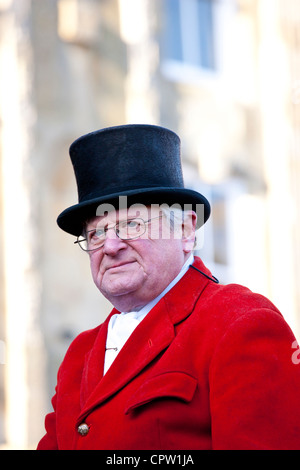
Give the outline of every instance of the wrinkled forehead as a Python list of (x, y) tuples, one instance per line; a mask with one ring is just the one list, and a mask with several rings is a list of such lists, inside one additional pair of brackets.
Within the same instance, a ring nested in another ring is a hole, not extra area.
[(115, 209), (107, 210), (103, 210), (103, 213), (89, 220), (87, 224), (88, 226), (93, 225), (93, 226), (113, 224), (123, 220), (134, 218), (141, 218), (147, 220), (150, 218), (158, 216), (160, 212), (159, 206), (153, 205), (147, 206), (140, 204), (134, 204), (129, 207), (119, 210), (113, 210)]

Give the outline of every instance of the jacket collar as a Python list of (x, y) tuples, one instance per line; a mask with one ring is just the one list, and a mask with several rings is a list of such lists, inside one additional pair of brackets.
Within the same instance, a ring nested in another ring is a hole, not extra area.
[[(175, 337), (175, 325), (189, 316), (194, 308), (195, 304), (205, 288), (210, 281), (195, 270), (190, 268), (180, 281), (160, 300), (137, 327), (127, 341), (105, 375), (102, 375), (104, 360), (106, 338), (108, 324), (111, 316), (118, 311), (113, 310), (100, 329), (92, 349), (87, 355), (82, 377), (81, 400), (82, 410), (76, 424), (83, 421), (85, 417), (94, 407), (98, 406), (123, 387), (131, 380), (166, 348), (168, 347)], [(194, 266), (206, 274), (211, 275), (200, 259), (195, 257)]]

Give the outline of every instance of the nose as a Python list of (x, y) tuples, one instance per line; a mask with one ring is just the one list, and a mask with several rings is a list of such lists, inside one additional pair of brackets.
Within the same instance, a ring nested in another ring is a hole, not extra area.
[(118, 237), (113, 228), (109, 228), (106, 233), (106, 236), (103, 247), (103, 253), (107, 255), (114, 256), (121, 250), (126, 248), (127, 246), (126, 242)]

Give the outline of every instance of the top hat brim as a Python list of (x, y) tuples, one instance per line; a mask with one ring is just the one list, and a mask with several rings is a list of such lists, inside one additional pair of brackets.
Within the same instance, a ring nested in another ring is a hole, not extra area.
[(65, 209), (57, 218), (57, 223), (60, 228), (66, 232), (75, 236), (81, 235), (85, 224), (89, 219), (96, 216), (98, 206), (105, 203), (113, 206), (115, 210), (119, 209), (120, 196), (126, 196), (126, 207), (129, 208), (131, 204), (138, 203), (148, 205), (155, 204), (179, 205), (184, 209), (191, 209), (195, 211), (197, 215), (197, 229), (201, 227), (208, 219), (210, 215), (210, 205), (206, 198), (201, 194), (191, 189), (185, 188), (150, 187), (123, 191), (99, 197), (82, 202)]

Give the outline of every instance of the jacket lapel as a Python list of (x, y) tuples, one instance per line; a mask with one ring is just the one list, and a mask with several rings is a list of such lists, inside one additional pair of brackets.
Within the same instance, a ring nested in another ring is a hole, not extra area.
[[(106, 337), (107, 325), (105, 329), (105, 333), (100, 331), (96, 343), (87, 360), (88, 364), (88, 371), (83, 378), (83, 382), (87, 381), (88, 385), (81, 384), (86, 390), (86, 396), (92, 388), (93, 390), (88, 397), (78, 419), (78, 425), (94, 407), (98, 406), (123, 387), (160, 353), (164, 349), (171, 343), (174, 337), (174, 327), (165, 309), (157, 305), (136, 328), (104, 376), (102, 376), (105, 347), (105, 341), (103, 344), (103, 337)], [(98, 373), (91, 377), (96, 368), (97, 359), (98, 357), (98, 370), (101, 366), (101, 374)], [(98, 382), (93, 389), (93, 385), (98, 379)]]
[(105, 321), (101, 326), (95, 342), (91, 350), (86, 354), (82, 376), (81, 389), (80, 399), (82, 408), (84, 406), (88, 398), (93, 392), (103, 376), (105, 353), (106, 342), (107, 332), (108, 326), (110, 319), (114, 314), (119, 313), (116, 309), (113, 309), (110, 314)]
[[(193, 311), (194, 305), (209, 281), (196, 271), (190, 268), (185, 275), (158, 303), (147, 315), (134, 331), (129, 338), (105, 375), (103, 377), (103, 370), (106, 338), (109, 319), (117, 311), (113, 310), (100, 329), (99, 333), (93, 348), (87, 356), (82, 379), (82, 398), (81, 403), (83, 407), (76, 423), (81, 423), (94, 407), (98, 406), (123, 387), (161, 353), (164, 349), (168, 347), (175, 337), (175, 325), (183, 320)], [(195, 265), (205, 272), (209, 273), (200, 260), (196, 260)]]

